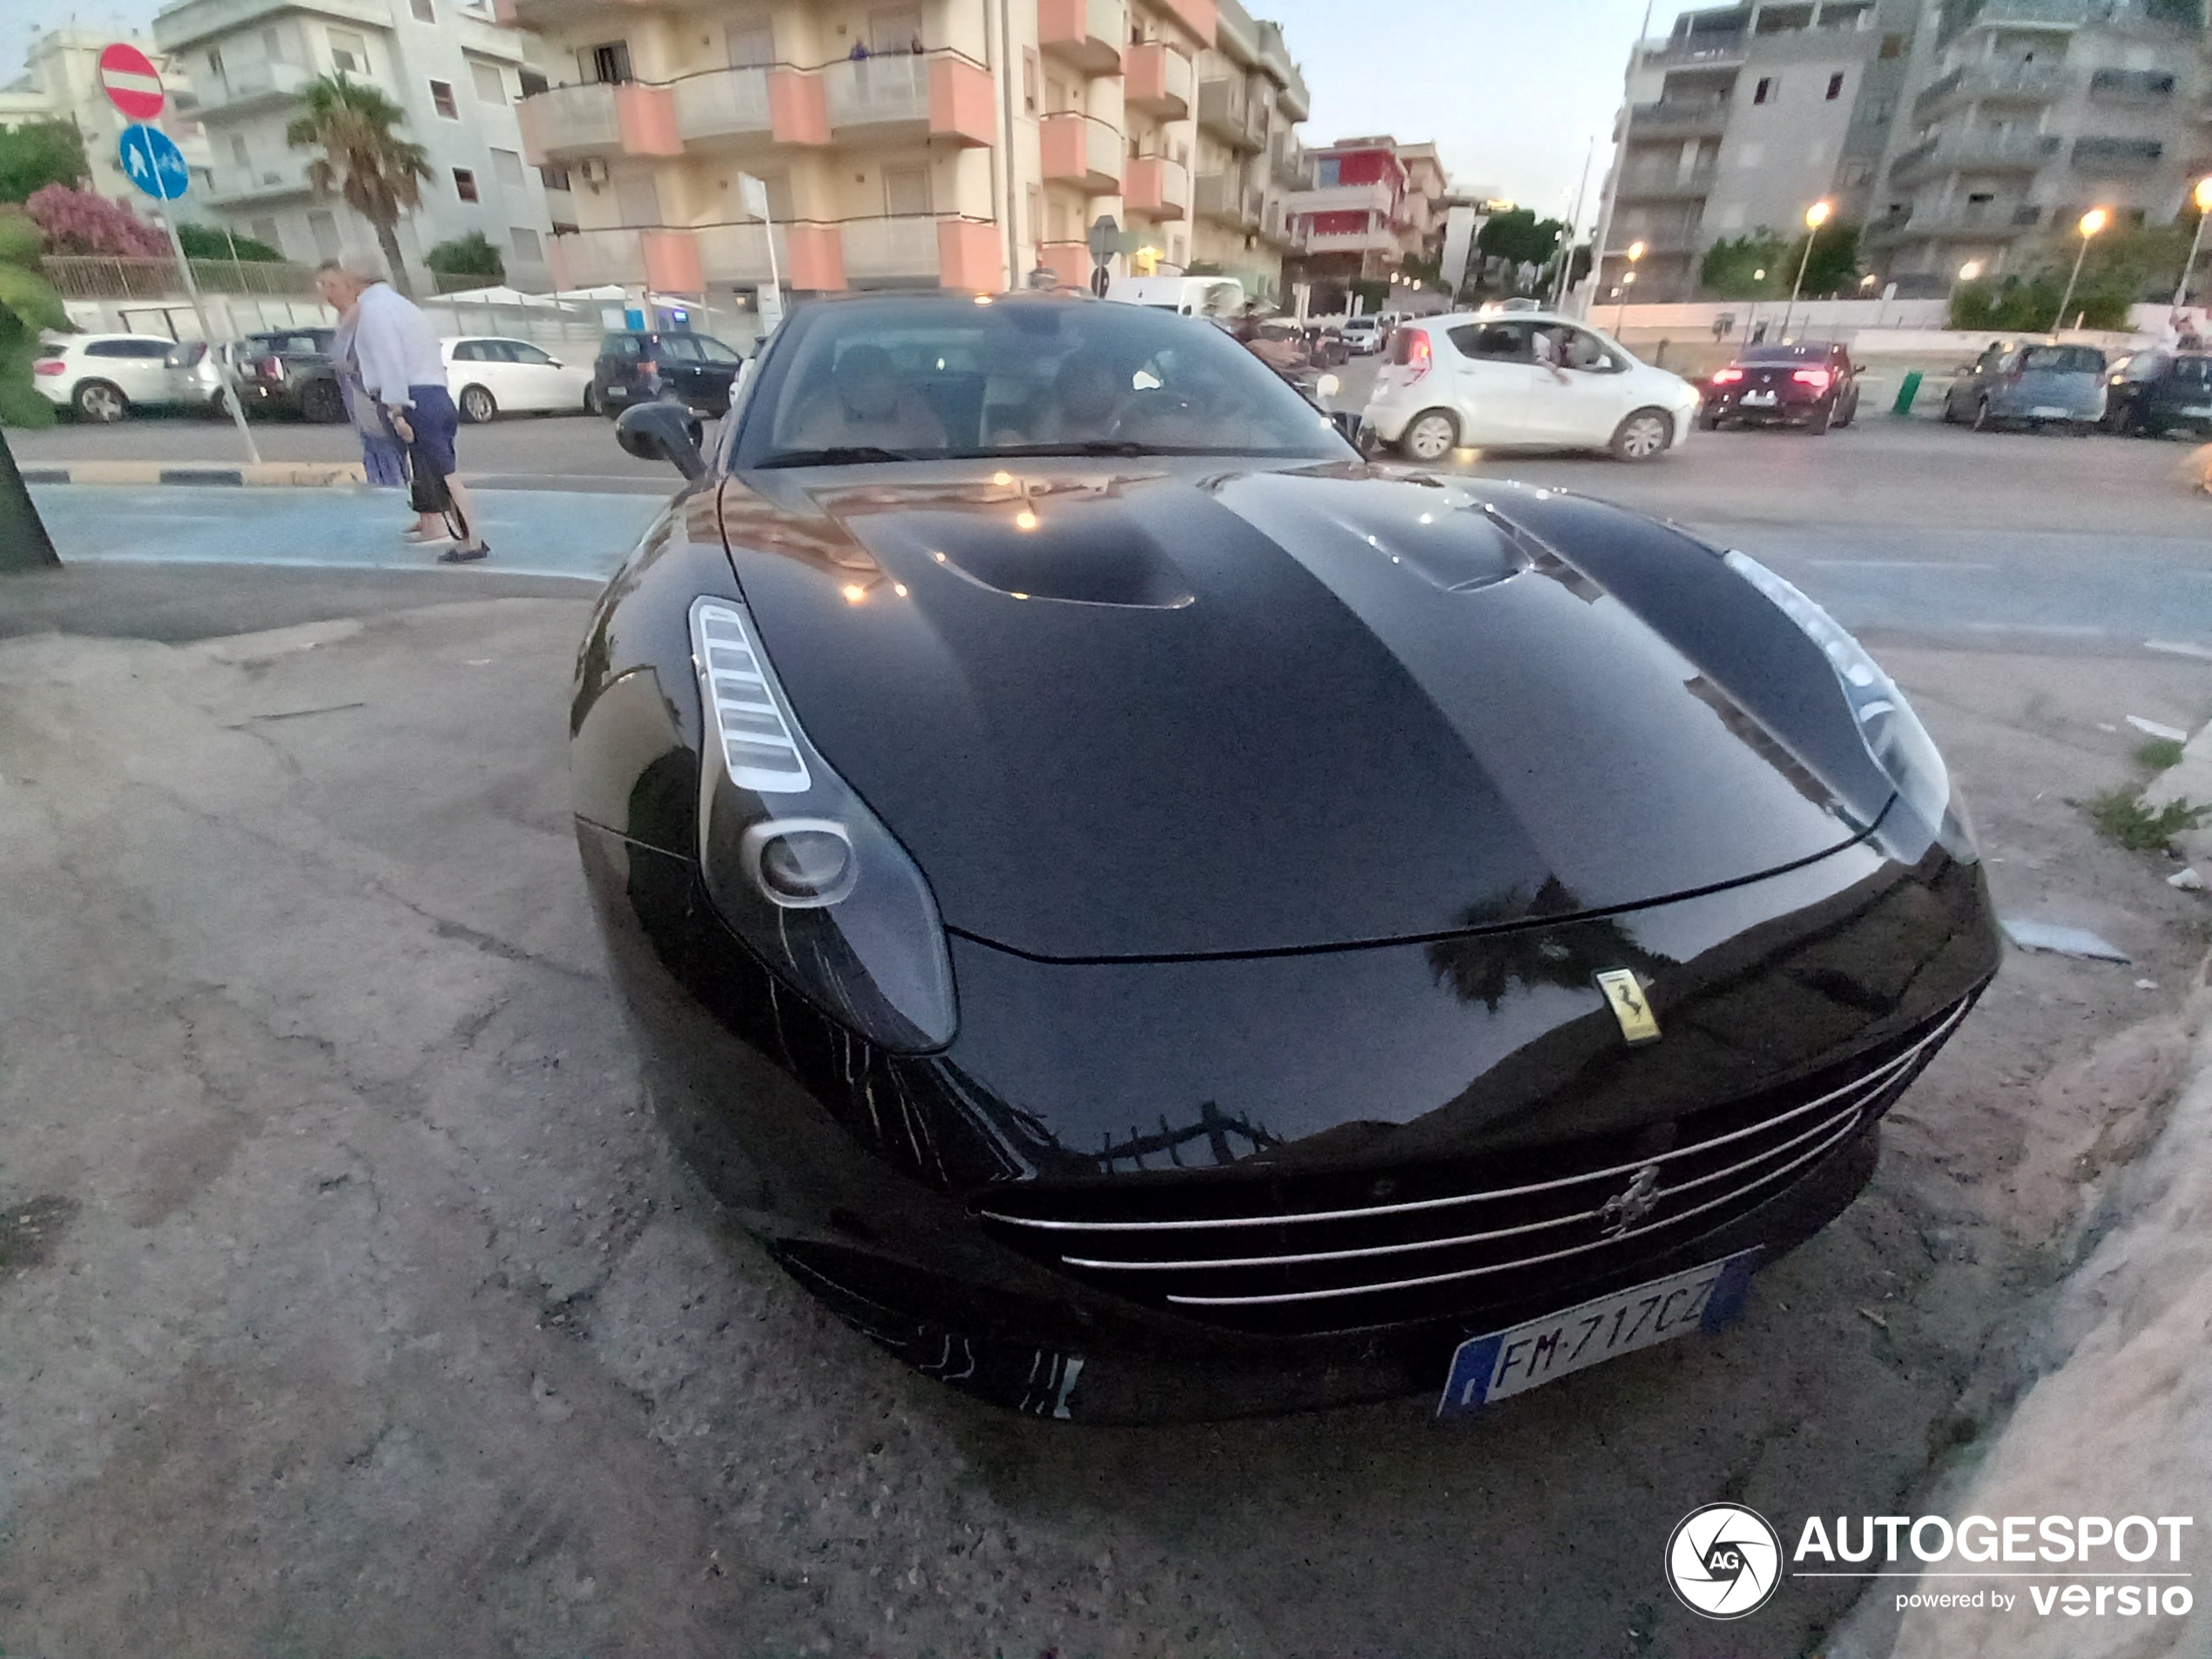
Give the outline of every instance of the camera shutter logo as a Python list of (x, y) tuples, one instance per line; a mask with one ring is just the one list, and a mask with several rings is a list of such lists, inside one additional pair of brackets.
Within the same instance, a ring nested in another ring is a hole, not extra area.
[(1735, 1504), (1716, 1503), (1696, 1509), (1677, 1524), (1668, 1542), (1665, 1561), (1666, 1576), (1677, 1598), (1694, 1612), (1716, 1620), (1737, 1619), (1757, 1610), (1773, 1595), (1781, 1580), (1782, 1542), (1773, 1529), (1758, 1513)]

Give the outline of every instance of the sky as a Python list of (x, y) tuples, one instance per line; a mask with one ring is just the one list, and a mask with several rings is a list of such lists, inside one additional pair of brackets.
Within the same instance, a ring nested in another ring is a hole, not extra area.
[[(1313, 108), (1305, 132), (1311, 145), (1355, 134), (1387, 133), (1406, 143), (1435, 140), (1455, 185), (1492, 189), (1547, 216), (1567, 216), (1592, 136), (1603, 139), (1619, 103), (1629, 51), (1644, 14), (1646, 0), (1395, 0), (1374, 8), (1345, 0), (1244, 0), (1250, 11), (1278, 21), (1307, 80)], [(0, 82), (52, 11), (44, 0), (0, 0)], [(133, 26), (145, 33), (161, 0), (80, 0), (68, 12), (82, 28)], [(1606, 158), (1602, 153), (1594, 163), (1581, 223), (1592, 222)], [(1680, 0), (1661, 0), (1653, 7), (1652, 30), (1662, 33), (1683, 7)]]

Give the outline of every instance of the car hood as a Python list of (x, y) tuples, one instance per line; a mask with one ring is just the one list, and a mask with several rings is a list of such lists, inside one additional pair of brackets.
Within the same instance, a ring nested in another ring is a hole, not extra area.
[[(951, 928), (1040, 958), (1076, 961), (1263, 953), (1414, 938), (1624, 908), (1737, 881), (1830, 852), (1859, 833), (1830, 793), (1708, 673), (1604, 587), (1515, 525), (1529, 492), (1459, 487), (1347, 463), (1279, 471), (1241, 463), (1056, 463), (1016, 475), (952, 464), (753, 473), (721, 487), (724, 537), (770, 658), (813, 743), (918, 859)], [(1699, 580), (1752, 591), (1698, 547)], [(1801, 646), (1809, 643), (1759, 600), (1760, 614)]]

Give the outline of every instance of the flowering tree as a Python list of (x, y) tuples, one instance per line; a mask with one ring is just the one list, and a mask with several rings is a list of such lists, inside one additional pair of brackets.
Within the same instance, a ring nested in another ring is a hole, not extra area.
[(55, 253), (104, 254), (130, 257), (156, 257), (170, 252), (165, 235), (94, 192), (51, 183), (31, 194), (24, 205), (29, 215), (44, 233), (48, 252)]

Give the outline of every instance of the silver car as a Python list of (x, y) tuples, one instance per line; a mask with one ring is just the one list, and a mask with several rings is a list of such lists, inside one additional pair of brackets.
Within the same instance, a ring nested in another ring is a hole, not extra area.
[(2106, 409), (2105, 356), (2096, 347), (2043, 341), (1994, 341), (1975, 362), (1961, 371), (1946, 392), (1943, 418), (1983, 429), (2000, 425), (2063, 426), (2083, 432), (2101, 421)]

